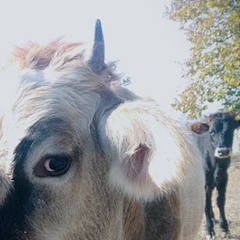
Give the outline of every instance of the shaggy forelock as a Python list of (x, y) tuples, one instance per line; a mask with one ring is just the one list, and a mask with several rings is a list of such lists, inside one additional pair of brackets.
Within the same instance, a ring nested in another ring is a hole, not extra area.
[[(82, 76), (86, 77), (90, 77), (96, 78), (95, 74), (89, 66), (87, 61), (85, 61), (85, 45), (79, 42), (75, 43), (66, 43), (62, 41), (62, 38), (58, 38), (47, 44), (43, 45), (36, 43), (31, 42), (25, 47), (16, 47), (14, 50), (10, 59), (10, 62), (14, 63), (21, 69), (31, 69), (44, 70), (49, 68), (55, 71), (59, 71), (65, 69), (70, 68), (72, 73), (76, 68), (80, 68), (84, 69)], [(103, 70), (101, 74), (104, 77), (98, 76), (98, 83), (107, 84), (107, 85), (111, 82), (119, 79), (120, 76), (114, 73), (115, 68), (115, 64), (111, 61), (109, 64), (105, 64)]]
[[(27, 47), (21, 48), (23, 47), (16, 47), (13, 52), (12, 59), (13, 62), (18, 62), (20, 68), (22, 69), (29, 68), (40, 69), (42, 70), (46, 68), (50, 63), (53, 59), (58, 58), (63, 55), (67, 52), (71, 51), (74, 49), (78, 48), (83, 45), (80, 43), (65, 43), (61, 42), (61, 38), (58, 38), (45, 45), (41, 45), (37, 43), (31, 42), (29, 43)], [(84, 51), (82, 50), (80, 51), (75, 53), (71, 58), (77, 58), (82, 59), (83, 57)], [(66, 58), (65, 62), (71, 60)]]
[[(24, 68), (18, 76), (18, 81), (19, 87), (10, 104), (13, 108), (6, 108), (10, 110), (5, 113), (3, 125), (4, 125), (3, 140), (9, 145), (4, 147), (8, 153), (13, 153), (16, 146), (20, 143), (21, 139), (28, 134), (28, 130), (36, 123), (42, 119), (53, 118), (63, 118), (70, 127), (76, 132), (84, 136), (89, 129), (100, 100), (100, 98), (97, 93), (97, 89), (102, 86), (108, 86), (105, 82), (106, 76), (96, 76), (87, 65), (84, 60), (84, 51), (80, 43), (75, 43), (71, 44), (65, 43), (60, 43), (59, 39), (47, 45), (41, 46), (32, 42), (27, 48), (16, 48), (14, 54), (14, 62), (18, 63), (20, 68)], [(11, 155), (8, 159), (12, 159)], [(105, 74), (108, 74), (106, 69)]]
[[(14, 101), (17, 102), (17, 107), (15, 104), (15, 109), (20, 108), (20, 112), (23, 112), (22, 109), (27, 104), (28, 111), (24, 114), (32, 115), (31, 108), (35, 113), (38, 108), (38, 115), (51, 109), (54, 109), (59, 114), (63, 113), (68, 115), (74, 105), (80, 102), (84, 107), (81, 109), (88, 109), (85, 114), (89, 114), (93, 107), (93, 102), (97, 100), (97, 94), (95, 94), (101, 86), (110, 87), (109, 83), (115, 80), (118, 80), (118, 76), (113, 72), (113, 64), (105, 65), (105, 69), (100, 76), (97, 75), (93, 72), (84, 59), (84, 45), (81, 43), (63, 43), (61, 37), (45, 45), (40, 45), (37, 43), (31, 43), (25, 48), (16, 47), (13, 53), (11, 61), (17, 64), (22, 70), (19, 75), (19, 85), (18, 94), (14, 97)], [(26, 115), (22, 117), (26, 120)], [(35, 105), (39, 102), (39, 106)], [(61, 105), (61, 109), (57, 108)]]

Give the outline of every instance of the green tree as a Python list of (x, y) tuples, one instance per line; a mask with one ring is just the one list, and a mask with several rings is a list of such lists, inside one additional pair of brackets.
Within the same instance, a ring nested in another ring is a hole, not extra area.
[(240, 108), (240, 0), (172, 0), (170, 6), (166, 9), (166, 14), (168, 18), (179, 23), (187, 38), (191, 43), (191, 53), (189, 58), (183, 64), (184, 73), (183, 77), (188, 80), (188, 84), (184, 91), (180, 93), (173, 104), (175, 109), (187, 114), (189, 118), (193, 118), (200, 117), (203, 111), (207, 109), (207, 104), (217, 101), (221, 102), (225, 111), (238, 111)]

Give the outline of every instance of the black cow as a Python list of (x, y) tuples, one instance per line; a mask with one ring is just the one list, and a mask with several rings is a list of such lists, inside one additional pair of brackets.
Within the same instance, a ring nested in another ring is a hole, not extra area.
[(227, 170), (230, 164), (231, 150), (233, 142), (234, 130), (239, 127), (240, 122), (237, 120), (235, 120), (235, 114), (229, 113), (219, 112), (212, 114), (207, 117), (207, 122), (197, 122), (190, 124), (191, 131), (197, 134), (196, 138), (198, 143), (198, 146), (204, 158), (205, 162), (205, 170), (206, 184), (205, 188), (206, 192), (206, 204), (205, 209), (206, 223), (207, 239), (211, 239), (215, 235), (214, 226), (214, 214), (212, 208), (211, 198), (213, 189), (216, 187), (218, 195), (217, 198), (217, 205), (219, 209), (220, 215), (219, 223), (222, 237), (226, 236), (229, 230), (224, 208), (225, 206), (225, 200), (226, 190), (228, 179), (228, 175)]

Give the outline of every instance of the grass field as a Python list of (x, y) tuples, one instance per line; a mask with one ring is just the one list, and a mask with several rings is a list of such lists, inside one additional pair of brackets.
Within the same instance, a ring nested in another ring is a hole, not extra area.
[[(228, 171), (229, 175), (229, 179), (227, 188), (226, 199), (226, 204), (225, 208), (226, 212), (226, 216), (229, 222), (229, 228), (230, 232), (226, 238), (221, 238), (220, 236), (220, 232), (217, 224), (216, 223), (215, 228), (216, 236), (214, 240), (221, 240), (225, 239), (232, 240), (240, 240), (240, 154), (234, 154), (231, 160), (231, 164)], [(205, 216), (200, 230), (197, 240), (205, 240)], [(218, 220), (219, 213), (218, 215), (218, 209), (215, 202), (216, 198), (216, 191), (214, 191), (213, 198), (213, 207), (216, 219), (217, 220)]]

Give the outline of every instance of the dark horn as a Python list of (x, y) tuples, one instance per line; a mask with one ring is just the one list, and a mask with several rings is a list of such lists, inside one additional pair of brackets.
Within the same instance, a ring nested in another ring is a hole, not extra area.
[(104, 46), (104, 41), (102, 29), (101, 22), (98, 18), (96, 21), (95, 28), (94, 44), (93, 46), (92, 55), (89, 60), (89, 63), (94, 72), (99, 73), (101, 72), (104, 66), (105, 51)]

